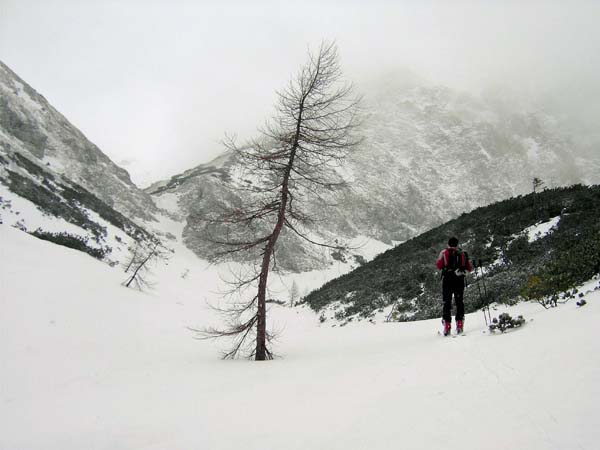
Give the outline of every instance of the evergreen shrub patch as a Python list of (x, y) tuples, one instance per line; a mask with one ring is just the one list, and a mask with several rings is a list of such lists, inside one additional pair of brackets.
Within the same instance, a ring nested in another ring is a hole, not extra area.
[(8, 168), (8, 161), (4, 158), (0, 159), (0, 163), (6, 166), (7, 177), (4, 181), (12, 192), (31, 201), (44, 213), (61, 218), (90, 232), (96, 242), (100, 244), (107, 235), (107, 229), (89, 218), (85, 210), (92, 210), (105, 220), (123, 231), (135, 239), (150, 240), (150, 234), (83, 187), (73, 182), (54, 175), (24, 156), (17, 153), (12, 153), (6, 156), (14, 163), (30, 175), (31, 177), (24, 176)]
[(32, 235), (40, 239), (49, 241), (59, 245), (85, 252), (86, 253), (95, 258), (101, 260), (113, 250), (109, 247), (101, 248), (92, 247), (88, 245), (88, 238), (83, 238), (80, 236), (70, 234), (66, 232), (62, 232), (58, 233), (48, 232), (38, 228), (38, 229), (30, 233)]
[(507, 330), (520, 327), (526, 323), (526, 322), (522, 315), (520, 315), (516, 318), (512, 318), (508, 313), (503, 313), (498, 316), (500, 317), (492, 319), (492, 324), (490, 324), (489, 328), (491, 332), (499, 331), (503, 334)]
[[(473, 312), (489, 302), (513, 304), (523, 298), (530, 299), (551, 298), (589, 279), (600, 270), (600, 186), (575, 185), (567, 188), (550, 189), (534, 194), (516, 197), (474, 210), (414, 238), (384, 253), (353, 271), (329, 282), (305, 297), (305, 302), (317, 311), (333, 302), (341, 301), (344, 317), (355, 315), (366, 318), (379, 308), (390, 305), (401, 299), (414, 299), (412, 310), (398, 314), (399, 320), (420, 320), (439, 316), (441, 307), (441, 280), (434, 264), (441, 250), (445, 249), (449, 236), (458, 236), (461, 246), (473, 260), (482, 260), (485, 272), (484, 280), (468, 274), (465, 295), (466, 312)], [(558, 224), (552, 232), (530, 243), (523, 230), (560, 216)]]

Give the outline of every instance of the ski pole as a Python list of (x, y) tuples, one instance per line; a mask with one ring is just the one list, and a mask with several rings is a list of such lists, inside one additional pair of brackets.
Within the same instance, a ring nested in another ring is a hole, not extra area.
[(491, 315), (489, 307), (489, 299), (485, 282), (484, 278), (485, 278), (483, 270), (483, 264), (481, 259), (479, 259), (478, 264), (482, 274), (481, 275), (481, 280), (484, 292), (485, 300), (485, 307), (487, 310), (490, 322), (491, 324)]
[(479, 281), (478, 273), (477, 268), (478, 268), (476, 260), (473, 260), (473, 264), (475, 275), (475, 284), (477, 285), (480, 301), (483, 306), (482, 305), (482, 310), (486, 324), (486, 327), (489, 326), (488, 321), (488, 319), (485, 312), (485, 306), (484, 301), (482, 297), (481, 287)]
[(390, 322), (393, 314), (396, 308), (397, 303), (395, 301), (390, 312), (385, 321), (386, 322)]

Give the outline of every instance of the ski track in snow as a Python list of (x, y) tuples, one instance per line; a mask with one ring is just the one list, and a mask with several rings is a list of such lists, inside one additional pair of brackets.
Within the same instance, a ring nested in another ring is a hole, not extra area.
[[(436, 335), (440, 319), (407, 323), (353, 323), (341, 328), (319, 323), (317, 314), (305, 308), (271, 306), (268, 321), (284, 330), (274, 348), (281, 357), (272, 362), (220, 361), (218, 352), (225, 344), (194, 340), (187, 327), (202, 327), (219, 321), (205, 303), (218, 301), (220, 267), (210, 266), (175, 242), (176, 255), (166, 264), (154, 267), (157, 289), (143, 293), (120, 286), (123, 273), (84, 254), (34, 238), (7, 225), (0, 225), (0, 309), (0, 351), (5, 365), (0, 372), (0, 449), (145, 449), (327, 449), (504, 449), (508, 446), (531, 450), (580, 448), (594, 450), (600, 440), (599, 428), (591, 425), (600, 412), (600, 343), (594, 338), (600, 316), (600, 290), (586, 295), (587, 305), (577, 309), (574, 300), (549, 311), (532, 302), (492, 311), (493, 317), (506, 310), (512, 315), (523, 314), (529, 322), (522, 328), (500, 335), (488, 335), (481, 312), (466, 315), (466, 336), (450, 340)], [(177, 229), (178, 224), (165, 220), (162, 226)], [(597, 279), (583, 288), (582, 292), (598, 285)]]

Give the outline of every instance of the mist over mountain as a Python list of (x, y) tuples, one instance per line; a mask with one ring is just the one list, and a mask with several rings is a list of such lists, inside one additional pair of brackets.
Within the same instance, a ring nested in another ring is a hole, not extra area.
[[(374, 239), (390, 246), (406, 240), (475, 208), (531, 191), (533, 177), (541, 178), (549, 188), (577, 183), (592, 184), (600, 182), (600, 163), (594, 134), (577, 134), (576, 120), (570, 115), (551, 114), (541, 101), (533, 101), (501, 89), (489, 90), (476, 95), (425, 82), (409, 73), (389, 73), (359, 87), (364, 94), (361, 111), (363, 143), (348, 159), (341, 171), (350, 188), (320, 193), (319, 198), (307, 191), (303, 199), (313, 219), (306, 229), (315, 239), (332, 243), (359, 242)], [(163, 213), (185, 224), (181, 240), (200, 257), (210, 259), (217, 250), (209, 238), (220, 230), (209, 230), (204, 219), (210, 211), (243, 204), (249, 200), (245, 188), (253, 183), (231, 153), (224, 152), (220, 157), (141, 190), (134, 185), (126, 171), (115, 164), (40, 95), (4, 65), (0, 63), (0, 163), (0, 180), (13, 188), (29, 179), (28, 198), (47, 203), (57, 190), (52, 177), (58, 177), (82, 188), (83, 195), (69, 195), (72, 204), (90, 193), (128, 219), (148, 222)], [(360, 250), (342, 253), (312, 246), (293, 234), (283, 232), (279, 245), (279, 268), (298, 272), (327, 267), (334, 259), (361, 262)]]
[[(316, 237), (345, 239), (366, 236), (388, 244), (409, 239), (462, 213), (493, 202), (531, 191), (533, 177), (541, 178), (549, 188), (577, 183), (592, 184), (600, 181), (600, 162), (591, 149), (595, 144), (576, 135), (567, 119), (546, 112), (534, 101), (509, 95), (498, 89), (475, 95), (424, 82), (414, 76), (390, 74), (365, 86), (362, 112), (364, 143), (347, 161), (342, 173), (350, 183), (350, 189), (325, 193), (325, 203), (307, 193), (307, 203), (312, 204), (311, 214), (317, 219), (310, 230)], [(184, 233), (185, 243), (200, 256), (210, 255), (214, 248), (207, 240), (207, 228), (203, 219), (207, 211), (243, 203), (245, 194), (237, 188), (253, 181), (236, 178), (239, 168), (233, 156), (225, 154), (211, 163), (201, 165), (147, 189), (160, 204), (160, 198), (172, 194), (171, 200), (177, 203), (176, 214), (187, 221)], [(283, 236), (279, 266), (292, 270), (305, 270), (324, 266), (332, 255), (309, 247), (293, 236)]]

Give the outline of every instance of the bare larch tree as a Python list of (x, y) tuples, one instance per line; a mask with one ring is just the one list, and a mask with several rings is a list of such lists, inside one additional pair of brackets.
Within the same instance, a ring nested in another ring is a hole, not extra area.
[(123, 283), (124, 287), (129, 287), (134, 284), (140, 291), (153, 286), (146, 276), (149, 270), (149, 266), (156, 260), (164, 260), (168, 259), (168, 254), (166, 249), (159, 240), (153, 240), (150, 242), (140, 241), (136, 241), (134, 246), (130, 250), (129, 255), (123, 266), (128, 278)]
[(357, 111), (359, 99), (354, 95), (352, 85), (342, 81), (337, 49), (335, 43), (322, 43), (317, 53), (309, 53), (307, 62), (285, 88), (277, 93), (276, 114), (259, 132), (259, 137), (242, 146), (237, 146), (232, 138), (225, 143), (235, 153), (248, 179), (254, 180), (250, 189), (252, 201), (218, 213), (205, 220), (220, 224), (220, 238), (212, 240), (222, 248), (218, 255), (223, 258), (238, 252), (254, 252), (258, 258), (255, 272), (236, 281), (237, 288), (254, 286), (256, 295), (236, 307), (229, 306), (226, 311), (230, 320), (224, 329), (203, 330), (202, 338), (234, 337), (234, 347), (223, 356), (234, 359), (244, 347), (251, 348), (246, 341), (256, 332), (255, 346), (248, 356), (260, 360), (272, 359), (273, 355), (268, 346), (270, 338), (266, 325), (266, 302), (269, 272), (275, 266), (277, 243), (282, 231), (293, 233), (313, 244), (336, 248), (341, 246), (317, 241), (307, 233), (305, 226), (314, 219), (303, 209), (303, 203), (321, 196), (322, 192), (339, 188), (345, 184), (338, 168), (348, 153), (358, 146), (360, 139), (357, 135)]

